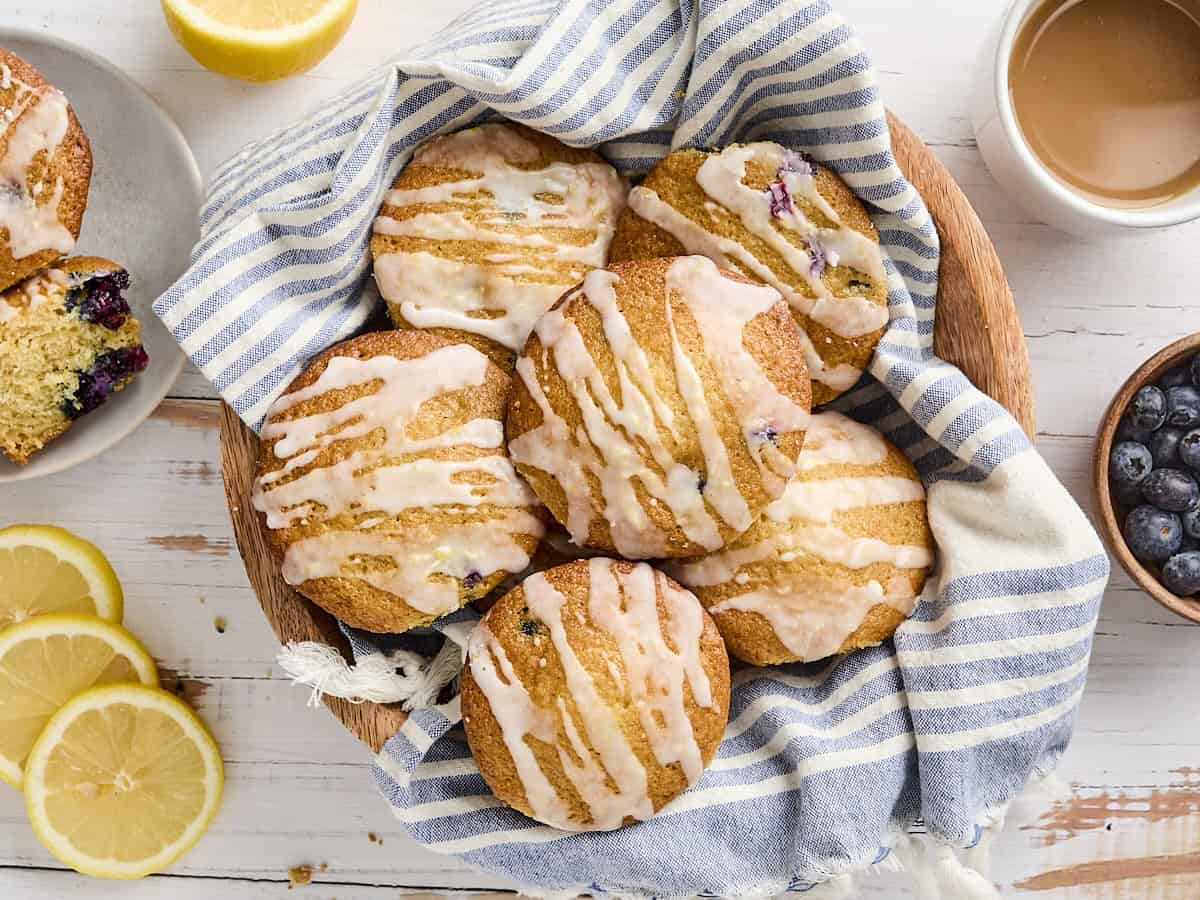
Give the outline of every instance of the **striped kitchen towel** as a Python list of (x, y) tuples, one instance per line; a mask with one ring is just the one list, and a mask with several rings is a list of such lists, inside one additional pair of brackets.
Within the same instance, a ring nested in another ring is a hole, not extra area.
[[(863, 381), (835, 406), (881, 429), (913, 459), (924, 481), (940, 561), (913, 616), (887, 645), (816, 665), (741, 670), (736, 676), (729, 724), (718, 758), (698, 783), (658, 817), (611, 833), (564, 834), (503, 807), (489, 794), (462, 736), (458, 700), (416, 711), (378, 757), (373, 774), (398, 817), (419, 842), (503, 877), (531, 893), (582, 892), (661, 897), (766, 895), (821, 886), (844, 890), (852, 873), (909, 850), (908, 827), (922, 819), (934, 842), (919, 857), (929, 865), (925, 885), (949, 898), (996, 896), (992, 887), (954, 855), (977, 842), (1031, 776), (1052, 768), (1069, 740), (1109, 566), (1093, 529), (1008, 414), (932, 353), (939, 247), (928, 211), (895, 165), (871, 63), (846, 23), (822, 0), (511, 0), (481, 6), (300, 123), (239, 152), (213, 178), (192, 267), (154, 306), (186, 351), (248, 424), (258, 426), (273, 398), (312, 354), (361, 328), (375, 310), (364, 291), (372, 218), (400, 168), (423, 139), (502, 115), (579, 146), (596, 146), (627, 175), (643, 174), (671, 148), (766, 138), (809, 153), (838, 171), (869, 206), (888, 256), (890, 326)], [(442, 627), (459, 642), (473, 622), (466, 611)], [(372, 636), (355, 634), (360, 654), (379, 649)]]

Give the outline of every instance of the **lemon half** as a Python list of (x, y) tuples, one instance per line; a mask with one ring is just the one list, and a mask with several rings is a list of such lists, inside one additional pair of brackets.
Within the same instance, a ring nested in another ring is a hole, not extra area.
[(157, 686), (157, 669), (151, 656), (129, 632), (97, 617), (73, 614), (53, 614), (36, 617), (0, 630), (0, 777), (14, 786), (21, 786), (23, 762), (50, 717), (75, 694), (94, 685), (118, 682), (137, 682)]
[(61, 612), (94, 614), (113, 622), (121, 622), (123, 610), (123, 593), (115, 573), (105, 557), (95, 546), (70, 532), (56, 526), (19, 524), (0, 529), (0, 627), (38, 615)]
[(161, 0), (168, 26), (184, 49), (206, 68), (229, 77), (252, 81), (268, 81), (300, 73), (314, 66), (334, 48), (348, 29), (356, 10), (357, 0)]
[(51, 718), (29, 754), (25, 790), (26, 807), (33, 829), (46, 848), (65, 864), (87, 875), (112, 878), (138, 878), (162, 869), (177, 860), (203, 834), (219, 806), (223, 785), (223, 766), (214, 740), (194, 712), (174, 696), (155, 687), (121, 684), (93, 688), (71, 699)]

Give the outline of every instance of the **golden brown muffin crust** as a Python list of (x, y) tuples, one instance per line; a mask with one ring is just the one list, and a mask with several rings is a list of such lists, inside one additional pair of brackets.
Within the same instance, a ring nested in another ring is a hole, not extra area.
[[(688, 781), (679, 763), (662, 766), (657, 760), (647, 734), (630, 699), (625, 666), (616, 640), (590, 614), (590, 561), (580, 560), (545, 571), (542, 575), (566, 600), (561, 617), (569, 644), (594, 684), (602, 702), (614, 712), (626, 741), (647, 773), (647, 793), (656, 811), (688, 787)], [(523, 587), (517, 587), (499, 600), (482, 621), (503, 649), (517, 678), (539, 709), (555, 712), (563, 702), (593, 757), (600, 758), (589, 738), (546, 623), (531, 613)], [(473, 676), (469, 660), (463, 674), (462, 701), (464, 725), (473, 755), (489, 787), (502, 802), (530, 816), (534, 814), (523, 783), (486, 694)], [(710, 765), (722, 738), (728, 714), (730, 683), (728, 658), (719, 633), (709, 616), (697, 608), (703, 620), (699, 649), (701, 664), (711, 686), (712, 704), (708, 707), (698, 705), (685, 677), (684, 704), (704, 766)], [(586, 828), (593, 822), (591, 811), (564, 770), (557, 747), (572, 747), (559, 716), (555, 745), (530, 737), (524, 738), (541, 768), (569, 809), (573, 827)], [(659, 620), (669, 647), (677, 652), (668, 625), (671, 613), (660, 586), (656, 585)], [(636, 564), (614, 560), (596, 560), (627, 576)], [(691, 599), (691, 595), (668, 580), (669, 584)]]
[[(35, 155), (22, 188), (31, 193), (36, 185), (53, 186), (60, 177), (63, 182), (63, 191), (57, 210), (58, 221), (77, 239), (87, 203), (92, 167), (92, 155), (89, 141), (72, 108), (68, 105), (68, 128), (52, 159), (43, 151)], [(7, 228), (0, 226), (0, 291), (58, 260), (63, 254), (53, 249), (40, 250), (19, 259), (13, 257)], [(19, 108), (22, 83), (36, 90), (52, 87), (37, 70), (13, 53), (0, 48), (0, 65), (6, 66), (11, 74), (7, 88), (0, 86), (0, 110)], [(8, 152), (8, 143), (19, 118), (0, 131), (0, 159)]]
[[(686, 303), (673, 293), (668, 299), (667, 276), (674, 259), (649, 259), (612, 266), (606, 270), (616, 275), (616, 301), (633, 337), (647, 357), (657, 393), (670, 409), (677, 426), (674, 436), (659, 422), (658, 431), (674, 462), (690, 468), (704, 478), (711, 476), (702, 442), (677, 382), (677, 365), (667, 327), (666, 305), (669, 301), (679, 343), (702, 379), (710, 411), (727, 453), (732, 475), (753, 516), (779, 494), (770, 491), (743, 435), (722, 378), (707, 354), (699, 328)], [(782, 299), (745, 325), (742, 344), (778, 392), (804, 411), (810, 408), (811, 389), (796, 328)], [(640, 481), (633, 485), (641, 508), (666, 541), (658, 554), (622, 552), (611, 532), (598, 480), (590, 474), (592, 513), (586, 540), (577, 534), (577, 542), (588, 547), (635, 556), (690, 556), (704, 549), (688, 537), (664, 502), (657, 501)], [(559, 479), (523, 459), (516, 441), (546, 421), (523, 376), (516, 378), (507, 421), (508, 440), (518, 468), (559, 522), (570, 526), (569, 501)], [(599, 312), (579, 291), (573, 291), (555, 305), (577, 327), (613, 398), (622, 397), (616, 364)], [(565, 380), (536, 332), (528, 341), (521, 357), (531, 363), (548, 401), (574, 435), (584, 428), (582, 411), (573, 395), (572, 383)], [(803, 443), (803, 430), (780, 431), (773, 439), (777, 451), (794, 463)], [(730, 539), (740, 531), (714, 514), (724, 540)], [(754, 282), (729, 272), (717, 276), (747, 285)], [(635, 443), (651, 466), (663, 475), (643, 446)], [(564, 446), (561, 451), (573, 456), (579, 449)]]
[[(811, 660), (786, 647), (771, 621), (755, 609), (717, 608), (721, 603), (753, 591), (787, 588), (797, 580), (855, 588), (874, 582), (897, 589), (902, 585), (910, 603), (922, 590), (930, 566), (900, 567), (886, 561), (855, 567), (808, 552), (788, 538), (795, 528), (812, 528), (815, 519), (773, 519), (771, 506), (766, 515), (730, 546), (709, 557), (682, 561), (669, 567), (672, 574), (691, 589), (714, 616), (732, 656), (758, 666)], [(830, 516), (828, 524), (842, 533), (841, 545), (857, 539), (875, 539), (896, 547), (925, 548), (931, 557), (935, 546), (928, 522), (924, 499), (887, 502), (880, 501), (838, 510)], [(799, 473), (796, 483), (861, 478), (895, 479), (914, 483), (914, 496), (921, 495), (918, 473), (904, 454), (880, 435), (877, 439), (886, 443), (886, 455), (878, 463), (832, 462)], [(890, 603), (877, 603), (864, 610), (860, 619), (845, 622), (844, 639), (829, 648), (830, 652), (844, 653), (878, 644), (890, 637), (908, 615)], [(733, 576), (712, 585), (704, 565), (722, 557), (742, 557)], [(823, 412), (814, 416), (814, 429), (818, 420), (839, 414)], [(769, 553), (755, 553), (753, 548), (769, 546), (774, 545)], [(823, 616), (812, 625), (826, 623)]]
[[(812, 296), (812, 288), (788, 264), (775, 248), (745, 227), (736, 215), (713, 201), (696, 180), (701, 166), (720, 151), (688, 149), (671, 152), (655, 166), (640, 186), (656, 193), (662, 200), (708, 232), (742, 245), (750, 254), (768, 267), (777, 279), (805, 296)], [(669, 232), (638, 215), (630, 206), (621, 215), (610, 253), (611, 263), (698, 252), (697, 248), (687, 247)], [(864, 370), (885, 328), (847, 339), (794, 308), (793, 314), (829, 366), (848, 364)], [(816, 164), (816, 189), (836, 212), (843, 225), (878, 243), (878, 233), (864, 206), (836, 173)], [(862, 295), (881, 307), (887, 306), (887, 285), (845, 265), (826, 267), (822, 280), (835, 296)], [(747, 163), (744, 185), (765, 192), (777, 174), (753, 158)], [(792, 196), (795, 203), (809, 220), (823, 228), (834, 224), (817, 206), (801, 196)], [(825, 403), (843, 393), (815, 380), (813, 387), (814, 406)], [(776, 229), (794, 244), (801, 238), (786, 228)], [(758, 281), (758, 275), (738, 266), (740, 273)]]
[[(406, 603), (401, 597), (354, 577), (318, 577), (295, 585), (297, 590), (349, 625), (381, 633), (403, 632), (437, 618)], [(404, 432), (413, 439), (429, 438), (476, 419), (503, 420), (511, 379), (493, 363), (488, 362), (482, 385), (440, 393), (424, 403)], [(283, 393), (283, 397), (315, 384), (334, 357), (351, 357), (364, 360), (383, 355), (402, 360), (416, 360), (440, 349), (455, 346), (455, 342), (429, 332), (372, 332), (333, 346), (316, 357)], [(466, 507), (440, 506), (434, 509), (410, 508), (370, 526), (390, 536), (407, 537), (416, 543), (458, 526), (489, 522), (497, 508), (492, 506)], [(292, 543), (333, 530), (351, 530), (362, 527), (362, 519), (380, 518), (360, 509), (327, 520), (317, 516), (272, 530), (262, 517), (269, 544), (281, 560)], [(378, 388), (371, 382), (331, 390), (293, 406), (267, 421), (276, 422), (334, 410)], [(308, 464), (297, 469), (297, 475), (341, 462), (357, 451), (381, 446), (385, 436), (380, 428), (366, 436), (330, 442)], [(404, 459), (467, 460), (503, 455), (503, 450), (459, 445), (440, 447)], [(460, 605), (486, 595), (510, 573), (498, 570), (473, 580), (457, 579)], [(275, 440), (265, 439), (260, 442), (257, 478), (282, 469), (288, 461), (275, 456)], [(540, 535), (540, 525), (536, 534), (517, 534), (513, 541), (531, 555)], [(459, 481), (486, 484), (489, 476), (474, 469), (459, 474)], [(365, 570), (385, 568), (395, 564), (386, 558), (365, 560)], [(543, 515), (531, 496), (527, 512), (536, 517)], [(393, 464), (400, 460), (390, 459), (376, 464)]]
[[(512, 276), (514, 282), (538, 289), (550, 289), (552, 297), (569, 289), (592, 267), (578, 259), (557, 258), (555, 249), (587, 247), (602, 232), (603, 249), (594, 265), (603, 265), (618, 209), (606, 214), (598, 209), (587, 228), (556, 226), (552, 220), (538, 224), (523, 221), (525, 215), (503, 209), (500, 199), (477, 194), (457, 193), (451, 202), (420, 202), (396, 207), (385, 201), (379, 217), (401, 223), (426, 214), (462, 214), (466, 221), (503, 235), (544, 237), (546, 246), (518, 246), (498, 240), (429, 238), (419, 235), (385, 233), (377, 230), (371, 241), (371, 251), (376, 264), (376, 275), (395, 326), (402, 329), (423, 327), (408, 320), (387, 289), (387, 280), (380, 276), (379, 259), (390, 254), (424, 252), (465, 267), (480, 266), (497, 273), (513, 262), (521, 264), (519, 273)], [(615, 184), (620, 186), (623, 204), (624, 184), (608, 163), (594, 150), (569, 147), (548, 135), (512, 122), (492, 122), (461, 132), (439, 136), (422, 145), (394, 183), (393, 190), (419, 190), (481, 177), (480, 170), (447, 165), (443, 149), (464, 135), (477, 132), (484, 136), (513, 135), (532, 151), (529, 158), (507, 160), (514, 169), (530, 172), (544, 170), (556, 163), (578, 166), (603, 166)], [(507, 371), (512, 369), (515, 351), (480, 333), (464, 329), (436, 326), (423, 329), (477, 347)], [(551, 194), (541, 199), (562, 203), (562, 194)], [(435, 309), (440, 305), (431, 297), (426, 305)], [(493, 309), (491, 318), (501, 317)]]

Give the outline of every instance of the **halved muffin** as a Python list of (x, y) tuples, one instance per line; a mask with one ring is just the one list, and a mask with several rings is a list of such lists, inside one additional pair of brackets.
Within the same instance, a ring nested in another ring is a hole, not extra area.
[(93, 163), (90, 144), (66, 97), (29, 64), (10, 52), (0, 48), (0, 290), (7, 289), (71, 252), (79, 235), (88, 196)]
[(76, 419), (102, 405), (110, 395), (124, 388), (149, 362), (140, 340), (140, 327), (122, 293), (129, 285), (129, 274), (118, 264), (99, 257), (73, 257), (43, 271), (0, 294), (0, 451), (17, 463), (23, 465), (49, 442), (64, 433)]

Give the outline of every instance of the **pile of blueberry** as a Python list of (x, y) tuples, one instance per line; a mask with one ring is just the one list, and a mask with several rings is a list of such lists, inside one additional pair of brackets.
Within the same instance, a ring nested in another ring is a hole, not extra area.
[(1130, 551), (1142, 562), (1156, 568), (1163, 586), (1182, 598), (1200, 593), (1200, 354), (1188, 364), (1168, 371), (1154, 383), (1139, 388), (1119, 424), (1109, 460), (1110, 490), (1120, 512), (1125, 514), (1123, 534)]

